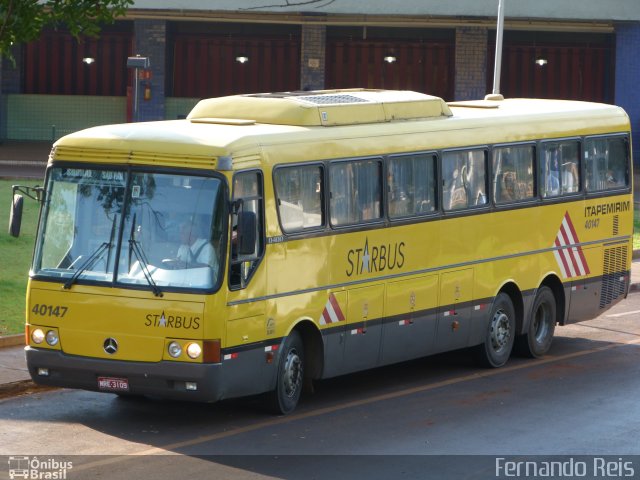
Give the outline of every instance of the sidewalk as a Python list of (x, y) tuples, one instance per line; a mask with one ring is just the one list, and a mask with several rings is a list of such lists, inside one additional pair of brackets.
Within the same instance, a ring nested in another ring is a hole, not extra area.
[(10, 165), (19, 166), (17, 165), (34, 166), (39, 166), (44, 164), (48, 161), (48, 157), (52, 147), (52, 142), (46, 142), (10, 141), (6, 141), (0, 144), (0, 164), (9, 166)]

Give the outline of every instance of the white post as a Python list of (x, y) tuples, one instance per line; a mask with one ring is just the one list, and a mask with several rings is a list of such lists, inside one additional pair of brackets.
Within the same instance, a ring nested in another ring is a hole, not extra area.
[(138, 101), (139, 79), (139, 68), (134, 68), (134, 85), (133, 114), (133, 121), (137, 123), (139, 119), (138, 116)]
[(493, 94), (500, 94), (500, 80), (501, 72), (502, 50), (503, 39), (504, 21), (504, 0), (498, 0), (498, 13), (496, 37), (495, 63), (494, 68)]

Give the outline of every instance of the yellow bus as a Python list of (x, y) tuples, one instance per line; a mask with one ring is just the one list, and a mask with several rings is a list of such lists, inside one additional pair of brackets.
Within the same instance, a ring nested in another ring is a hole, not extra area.
[(277, 413), (291, 413), (309, 382), (450, 350), (470, 348), (487, 367), (504, 366), (513, 350), (531, 357), (542, 357), (550, 348), (556, 326), (593, 318), (628, 295), (632, 241), (631, 151), (629, 118), (619, 107), (583, 102), (500, 98), (451, 103), (416, 92), (356, 89), (243, 95), (203, 100), (182, 120), (95, 127), (66, 136), (55, 143), (49, 159), (36, 244), (27, 295), (26, 354), (30, 374), (37, 383), (129, 395), (147, 395), (208, 402), (263, 393)]

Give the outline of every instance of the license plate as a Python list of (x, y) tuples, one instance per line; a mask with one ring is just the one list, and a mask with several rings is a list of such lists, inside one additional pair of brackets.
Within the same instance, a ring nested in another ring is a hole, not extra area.
[(124, 378), (104, 377), (98, 377), (98, 387), (100, 390), (115, 391), (128, 391), (129, 389), (128, 379)]

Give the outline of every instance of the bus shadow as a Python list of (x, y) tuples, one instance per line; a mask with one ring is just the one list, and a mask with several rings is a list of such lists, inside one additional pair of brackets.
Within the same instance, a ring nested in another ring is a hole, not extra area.
[[(231, 468), (279, 478), (301, 478), (300, 471), (322, 463), (322, 454), (310, 459), (302, 454), (283, 462), (277, 455), (242, 455), (247, 451), (255, 452), (256, 447), (241, 449), (231, 455), (215, 455), (226, 450), (217, 448), (226, 440), (249, 432), (260, 432), (262, 439), (272, 427), (292, 428), (296, 422), (311, 418), (321, 421), (331, 421), (331, 413), (348, 412), (349, 408), (410, 395), (415, 391), (429, 391), (444, 398), (458, 398), (459, 407), (467, 399), (481, 398), (483, 385), (474, 393), (475, 387), (457, 379), (483, 378), (488, 375), (498, 378), (501, 370), (488, 370), (477, 366), (473, 353), (469, 349), (450, 352), (316, 382), (312, 393), (306, 391), (297, 410), (289, 417), (273, 416), (267, 412), (260, 396), (206, 404), (171, 401), (139, 397), (119, 397), (91, 392), (64, 390), (44, 394), (45, 410), (35, 418), (33, 408), (24, 408), (18, 413), (6, 408), (0, 410), (0, 418), (16, 420), (77, 424), (113, 438), (148, 446), (150, 453), (177, 453), (198, 462), (204, 461)], [(549, 354), (541, 360), (512, 357), (504, 370), (518, 370), (519, 377), (535, 382), (543, 382), (554, 376), (571, 374), (573, 358), (615, 347), (620, 357), (624, 351), (637, 351), (637, 346), (614, 344), (606, 341), (557, 336)], [(352, 471), (360, 462), (332, 457), (331, 461), (343, 464), (345, 471)], [(106, 446), (105, 453), (120, 454)], [(467, 391), (463, 399), (459, 389)], [(519, 387), (509, 383), (509, 389)], [(374, 468), (371, 473), (376, 477)]]

